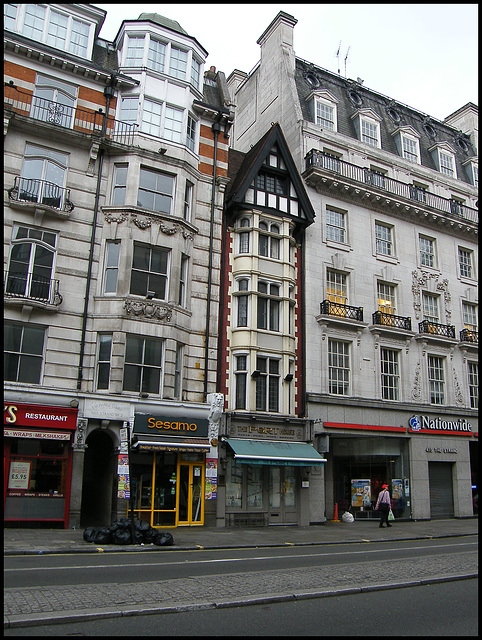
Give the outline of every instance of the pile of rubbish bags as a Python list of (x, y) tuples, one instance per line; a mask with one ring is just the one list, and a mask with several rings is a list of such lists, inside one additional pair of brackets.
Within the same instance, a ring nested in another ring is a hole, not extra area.
[(125, 518), (113, 523), (110, 527), (87, 527), (83, 533), (83, 539), (87, 542), (98, 544), (116, 544), (120, 545), (139, 544), (153, 544), (159, 546), (171, 546), (174, 544), (173, 537), (169, 532), (163, 532), (155, 528), (150, 526), (147, 522), (140, 520), (135, 521), (133, 531), (130, 519)]

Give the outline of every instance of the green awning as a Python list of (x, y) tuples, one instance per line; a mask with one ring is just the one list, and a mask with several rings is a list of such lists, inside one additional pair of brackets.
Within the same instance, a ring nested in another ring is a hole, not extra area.
[(274, 442), (243, 439), (227, 438), (226, 441), (234, 452), (234, 457), (237, 462), (242, 463), (272, 465), (307, 466), (322, 466), (326, 461), (314, 448), (311, 444), (303, 443), (282, 442), (278, 441)]

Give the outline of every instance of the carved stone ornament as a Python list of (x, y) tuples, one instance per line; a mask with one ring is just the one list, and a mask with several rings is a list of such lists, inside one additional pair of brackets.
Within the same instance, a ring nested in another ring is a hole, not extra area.
[(421, 385), (420, 372), (421, 366), (419, 361), (416, 366), (415, 371), (414, 385), (411, 394), (412, 400), (417, 401), (421, 401)]
[(127, 220), (128, 216), (127, 213), (123, 212), (116, 216), (109, 212), (105, 212), (104, 215), (106, 222), (113, 223), (121, 223)]
[(224, 398), (223, 394), (217, 393), (212, 393), (207, 395), (207, 401), (210, 402), (210, 412), (208, 416), (208, 435), (210, 443), (214, 439), (218, 440), (219, 428), (219, 424), (224, 408)]
[(449, 306), (451, 302), (451, 295), (449, 289), (449, 281), (446, 279), (439, 281), (439, 275), (425, 272), (421, 270), (414, 270), (412, 273), (412, 283), (413, 305), (416, 319), (420, 321), (422, 306), (422, 288), (431, 291), (442, 292), (444, 297), (444, 308), (446, 324), (450, 324), (451, 318), (451, 311)]
[(161, 320), (166, 322), (170, 322), (172, 317), (172, 309), (150, 302), (126, 300), (124, 305), (126, 314), (149, 319)]
[(457, 405), (464, 405), (464, 400), (463, 395), (461, 391), (456, 372), (455, 368), (453, 368), (453, 376), (454, 384), (455, 396), (455, 400)]

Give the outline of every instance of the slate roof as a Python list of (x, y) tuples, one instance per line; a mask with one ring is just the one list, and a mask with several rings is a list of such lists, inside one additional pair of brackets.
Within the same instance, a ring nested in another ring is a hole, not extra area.
[[(420, 136), (419, 143), (422, 166), (437, 170), (432, 154), (427, 150), (437, 143), (448, 142), (455, 151), (457, 176), (461, 181), (471, 183), (462, 163), (476, 155), (469, 136), (429, 116), (365, 87), (361, 83), (352, 81), (300, 59), (296, 59), (295, 72), (295, 81), (304, 120), (314, 122), (307, 97), (312, 91), (326, 89), (338, 100), (337, 109), (337, 131), (349, 137), (357, 139), (354, 121), (351, 117), (358, 109), (369, 108), (381, 117), (380, 128), (382, 149), (400, 157), (396, 144), (395, 136), (391, 135), (399, 126), (412, 126)], [(358, 97), (362, 104), (354, 101)]]

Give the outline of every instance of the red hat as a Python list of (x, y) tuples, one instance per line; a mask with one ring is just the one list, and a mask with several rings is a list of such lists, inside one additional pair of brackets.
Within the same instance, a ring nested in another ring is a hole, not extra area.
[(382, 487), (382, 489), (384, 489), (388, 488), (388, 485), (387, 484), (383, 484)]

